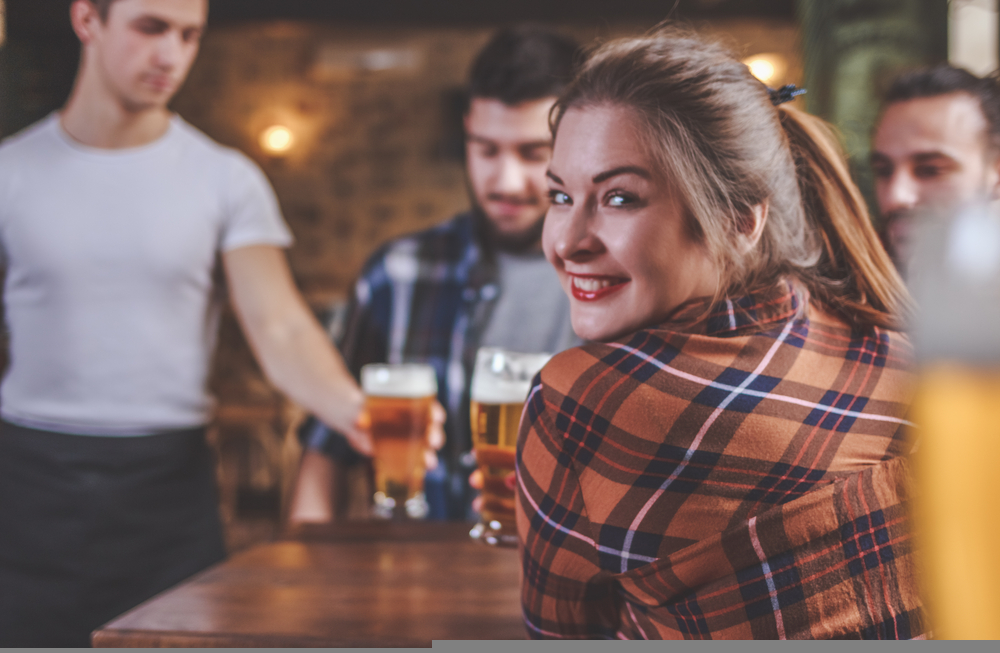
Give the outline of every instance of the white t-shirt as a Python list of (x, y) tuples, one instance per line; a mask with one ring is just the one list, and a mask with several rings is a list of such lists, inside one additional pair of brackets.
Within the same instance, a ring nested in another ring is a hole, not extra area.
[(0, 388), (0, 414), (5, 420), (26, 426), (79, 434), (140, 435), (205, 425), (212, 407), (207, 391), (207, 376), (216, 334), (221, 282), (220, 253), (256, 243), (287, 247), (292, 240), (271, 187), (258, 167), (237, 151), (219, 145), (176, 116), (163, 137), (145, 146), (121, 150), (92, 149), (70, 139), (55, 114), (0, 144), (0, 245), (6, 270), (4, 302), (10, 337), (10, 368)]

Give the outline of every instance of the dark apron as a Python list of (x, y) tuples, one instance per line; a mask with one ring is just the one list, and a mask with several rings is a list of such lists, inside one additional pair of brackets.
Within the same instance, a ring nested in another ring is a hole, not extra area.
[(90, 632), (122, 613), (225, 557), (212, 455), (206, 443), (204, 428), (140, 437), (81, 436), (30, 429), (0, 421), (0, 647), (89, 647)]

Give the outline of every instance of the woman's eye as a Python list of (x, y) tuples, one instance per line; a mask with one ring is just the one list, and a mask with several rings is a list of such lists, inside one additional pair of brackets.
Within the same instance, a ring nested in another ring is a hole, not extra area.
[(607, 197), (606, 204), (611, 207), (622, 207), (632, 203), (636, 200), (630, 195), (622, 193), (612, 193)]
[(569, 196), (564, 192), (556, 190), (549, 190), (549, 196), (550, 202), (555, 205), (567, 205), (571, 204), (571, 200)]

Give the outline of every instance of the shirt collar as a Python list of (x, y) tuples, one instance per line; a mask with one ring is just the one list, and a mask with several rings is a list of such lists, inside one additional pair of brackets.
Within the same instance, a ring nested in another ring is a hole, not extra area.
[(783, 280), (771, 286), (719, 301), (712, 305), (710, 298), (695, 299), (680, 306), (661, 326), (672, 331), (716, 337), (734, 337), (763, 331), (778, 324), (783, 324), (797, 315), (803, 303), (803, 298), (792, 283)]

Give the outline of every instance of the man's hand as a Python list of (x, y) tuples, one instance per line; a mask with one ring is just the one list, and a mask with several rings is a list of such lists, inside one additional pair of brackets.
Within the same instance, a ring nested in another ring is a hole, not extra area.
[(328, 523), (334, 518), (332, 493), (334, 472), (334, 461), (327, 456), (315, 450), (306, 450), (303, 455), (288, 511), (287, 519), (290, 524), (309, 523)]
[[(484, 482), (483, 474), (480, 469), (476, 469), (470, 475), (469, 480), (469, 484), (471, 488), (482, 491)], [(515, 491), (516, 487), (516, 472), (510, 472), (504, 479), (505, 484), (510, 491)], [(482, 512), (483, 498), (481, 495), (475, 498), (472, 503), (473, 510), (477, 512)]]
[[(303, 455), (292, 496), (287, 519), (290, 524), (305, 523), (328, 523), (334, 519), (333, 502), (333, 491), (335, 471), (334, 461), (323, 453), (313, 450), (306, 450)], [(428, 447), (425, 452), (427, 468), (432, 469), (436, 467), (438, 462), (435, 452), (444, 445), (445, 437), (443, 426), (446, 419), (446, 411), (436, 400), (432, 406), (428, 429), (425, 436)], [(355, 426), (369, 437), (370, 419), (366, 411), (362, 411)]]
[(437, 468), (438, 460), (436, 452), (440, 450), (445, 443), (444, 422), (445, 424), (447, 414), (443, 406), (437, 400), (432, 404), (431, 411), (431, 416), (426, 436), (427, 440), (428, 448), (425, 453), (425, 463), (428, 470)]

